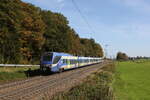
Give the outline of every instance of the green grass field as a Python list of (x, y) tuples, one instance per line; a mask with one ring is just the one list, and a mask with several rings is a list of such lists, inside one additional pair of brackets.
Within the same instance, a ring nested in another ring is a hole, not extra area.
[[(27, 78), (27, 72), (29, 68), (30, 67), (1, 67), (0, 70), (0, 82), (2, 82), (14, 80), (22, 79)], [(31, 71), (33, 71), (39, 69), (39, 67), (31, 67)]]
[(123, 62), (116, 62), (116, 72), (114, 86), (114, 91), (116, 96), (116, 100), (150, 100), (150, 61), (148, 60), (138, 60), (140, 61), (131, 62), (133, 61)]

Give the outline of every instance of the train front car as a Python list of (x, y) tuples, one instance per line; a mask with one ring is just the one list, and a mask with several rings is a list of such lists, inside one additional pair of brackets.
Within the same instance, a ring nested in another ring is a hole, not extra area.
[(43, 71), (51, 71), (52, 64), (53, 58), (53, 53), (45, 53), (41, 56), (40, 65), (40, 69)]
[[(45, 53), (41, 58), (41, 60), (40, 69), (43, 71), (45, 71), (58, 72), (64, 69), (66, 68), (62, 68), (67, 64), (64, 63), (62, 58), (71, 56), (71, 55), (63, 53), (53, 52), (49, 53)], [(67, 65), (68, 67), (68, 64)]]

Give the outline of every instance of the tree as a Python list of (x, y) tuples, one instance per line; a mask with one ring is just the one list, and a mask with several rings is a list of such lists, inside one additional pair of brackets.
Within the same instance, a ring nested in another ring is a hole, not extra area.
[(0, 54), (3, 59), (4, 60), (0, 62), (3, 63), (26, 63), (30, 61), (33, 56), (38, 54), (43, 44), (44, 40), (43, 35), (45, 27), (45, 25), (43, 21), (42, 21), (38, 11), (40, 9), (33, 6), (33, 5), (22, 2), (19, 0), (4, 0), (0, 1), (0, 43), (1, 47), (0, 52), (1, 50)]
[(39, 61), (41, 53), (46, 52), (64, 52), (79, 56), (86, 56), (101, 57), (103, 56), (103, 52), (101, 46), (97, 43), (96, 43), (94, 39), (86, 39), (80, 38), (78, 34), (69, 26), (69, 22), (65, 16), (59, 13), (55, 13), (50, 11), (41, 10), (41, 9), (31, 4), (22, 2), (21, 0), (1, 0), (0, 3), (0, 56), (0, 63), (33, 63), (37, 61)]
[(69, 23), (66, 17), (59, 13), (54, 13), (50, 11), (41, 11), (42, 18), (46, 25), (46, 30), (44, 34), (45, 39), (45, 43), (44, 43), (42, 52), (47, 52), (51, 51), (64, 52), (70, 53), (74, 55), (83, 56), (97, 56), (102, 57), (103, 55), (102, 49), (100, 45), (96, 43), (94, 39), (84, 39), (80, 38), (76, 32), (68, 25)]
[(128, 57), (125, 53), (119, 52), (117, 54), (117, 60), (128, 60)]

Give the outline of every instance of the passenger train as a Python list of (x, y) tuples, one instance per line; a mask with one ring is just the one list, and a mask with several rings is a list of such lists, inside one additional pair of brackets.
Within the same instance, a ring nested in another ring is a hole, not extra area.
[(51, 52), (48, 52), (44, 53), (41, 57), (40, 65), (40, 69), (43, 71), (59, 72), (65, 71), (64, 70), (76, 68), (84, 66), (98, 63), (102, 62), (102, 58), (94, 57), (82, 57), (74, 56), (70, 54), (65, 53)]

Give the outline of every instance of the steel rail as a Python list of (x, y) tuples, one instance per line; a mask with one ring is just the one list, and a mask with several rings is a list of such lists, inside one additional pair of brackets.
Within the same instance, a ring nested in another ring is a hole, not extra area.
[[(81, 75), (87, 71), (93, 70), (95, 68), (95, 69), (98, 67), (94, 66), (96, 67), (91, 67), (89, 65), (89, 67), (85, 69), (84, 68), (80, 68), (83, 70), (78, 70), (76, 71), (72, 70), (75, 72), (71, 73), (67, 78), (66, 75), (59, 77), (50, 80), (50, 78), (47, 78), (43, 79), (43, 81), (38, 84), (35, 84), (25, 88), (21, 88), (16, 90), (17, 91), (11, 91), (7, 92), (4, 94), (0, 94), (0, 98), (4, 100), (5, 100), (6, 97), (6, 100), (12, 100), (12, 98), (16, 97), (14, 98), (21, 97), (18, 99), (23, 98), (24, 98), (28, 95), (35, 94), (36, 92), (36, 94), (40, 92), (40, 91), (44, 91), (59, 83), (61, 83), (66, 80), (69, 80), (74, 78), (75, 79), (76, 77)], [(25, 82), (21, 82), (19, 84), (23, 83)], [(62, 74), (58, 74), (59, 76)], [(101, 69), (103, 65), (104, 66), (103, 64), (101, 67)], [(29, 81), (30, 80), (26, 81), (29, 82)], [(4, 87), (6, 88), (5, 85)], [(15, 84), (17, 84), (16, 82)], [(2, 86), (1, 87), (2, 89)]]

